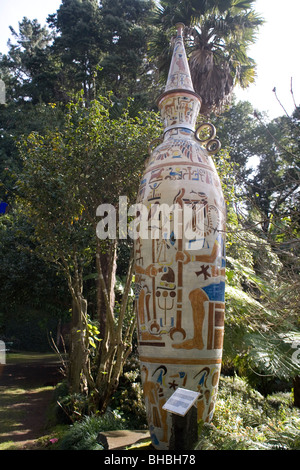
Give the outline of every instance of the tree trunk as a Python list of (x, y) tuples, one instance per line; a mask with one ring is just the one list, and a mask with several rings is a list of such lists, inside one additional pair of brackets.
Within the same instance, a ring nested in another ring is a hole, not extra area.
[(294, 394), (294, 406), (300, 408), (300, 375), (298, 375), (294, 378), (293, 382)]
[(116, 267), (117, 251), (117, 243), (115, 240), (111, 245), (109, 250), (104, 256), (101, 252), (101, 245), (98, 241), (96, 260), (99, 283), (98, 290), (98, 308), (100, 324), (105, 325), (105, 331), (101, 333), (102, 341), (100, 342), (97, 360), (97, 364), (98, 370), (96, 380), (97, 396), (94, 403), (98, 410), (105, 412), (111, 397), (118, 387), (120, 374), (122, 373), (124, 363), (131, 350), (131, 342), (134, 329), (134, 319), (129, 323), (125, 332), (123, 332), (124, 320), (133, 271), (133, 259), (129, 266), (128, 274), (120, 307), (117, 318), (114, 315), (115, 303)]
[[(116, 246), (113, 245), (108, 252), (104, 253), (101, 252), (101, 245), (99, 240), (97, 244), (96, 261), (96, 267), (98, 275), (97, 282), (97, 314), (99, 322), (100, 338), (103, 340), (106, 334), (106, 326), (107, 308), (105, 296), (105, 290), (106, 290), (112, 312), (114, 308), (115, 298), (114, 290), (116, 281)], [(102, 275), (104, 282), (104, 287), (101, 279)]]
[(83, 317), (86, 313), (86, 308), (87, 304), (85, 300), (80, 295), (78, 299), (73, 299), (72, 304), (72, 319), (71, 334), (69, 358), (68, 375), (68, 380), (71, 393), (78, 393), (82, 392), (82, 373), (84, 364), (86, 360), (86, 350), (84, 338), (85, 328)]

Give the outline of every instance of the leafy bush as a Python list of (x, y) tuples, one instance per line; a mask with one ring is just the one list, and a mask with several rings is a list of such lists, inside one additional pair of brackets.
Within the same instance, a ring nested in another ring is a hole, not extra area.
[(60, 424), (70, 424), (81, 419), (88, 414), (89, 399), (86, 395), (78, 394), (70, 394), (69, 386), (66, 380), (58, 384), (54, 392), (48, 421), (53, 425)]
[[(145, 406), (143, 398), (143, 393), (140, 374), (140, 369), (138, 361), (132, 356), (127, 362), (124, 368), (124, 371), (119, 383), (119, 387), (112, 398), (111, 403), (112, 408), (118, 411), (126, 421), (127, 429), (142, 429), (147, 428), (147, 422)], [(133, 402), (135, 406), (132, 406)]]
[(104, 446), (98, 441), (98, 434), (105, 431), (123, 429), (124, 427), (122, 419), (114, 412), (109, 410), (104, 415), (99, 417), (95, 416), (87, 416), (82, 420), (77, 422), (70, 427), (68, 432), (64, 436), (59, 446), (59, 450), (104, 450)]
[(212, 424), (203, 424), (196, 450), (273, 450), (277, 449), (300, 450), (300, 436), (299, 432), (300, 420), (300, 411), (292, 406), (292, 397), (290, 393), (278, 393), (265, 398), (258, 392), (250, 387), (244, 380), (237, 377), (220, 377), (220, 387), (215, 412)]

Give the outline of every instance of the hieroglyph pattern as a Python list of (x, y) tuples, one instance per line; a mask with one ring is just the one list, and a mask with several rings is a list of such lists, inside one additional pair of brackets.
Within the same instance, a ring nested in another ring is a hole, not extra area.
[(201, 392), (196, 406), (199, 420), (210, 421), (213, 413), (221, 365), (224, 325), (225, 255), (225, 231), (226, 211), (219, 178), (211, 157), (195, 138), (193, 131), (186, 128), (175, 128), (167, 131), (162, 142), (152, 153), (147, 163), (138, 194), (138, 201), (149, 208), (156, 204), (158, 210), (162, 202), (170, 207), (175, 204), (180, 207), (200, 208), (201, 220), (196, 216), (190, 220), (190, 231), (186, 230), (184, 217), (180, 221), (184, 229), (177, 238), (171, 211), (169, 215), (170, 232), (165, 233), (163, 215), (159, 219), (159, 237), (137, 238), (135, 242), (136, 297), (138, 317), (138, 336), (143, 385), (149, 424), (153, 445), (160, 449), (167, 448), (170, 435), (170, 415), (161, 407), (178, 386)]

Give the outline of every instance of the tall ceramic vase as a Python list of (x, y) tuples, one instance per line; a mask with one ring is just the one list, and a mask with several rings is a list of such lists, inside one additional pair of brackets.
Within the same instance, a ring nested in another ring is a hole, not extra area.
[(200, 392), (196, 404), (199, 421), (209, 422), (212, 418), (216, 397), (221, 366), (224, 326), (225, 254), (225, 206), (219, 178), (209, 152), (217, 144), (211, 132), (206, 148), (201, 141), (200, 131), (195, 129), (201, 103), (200, 97), (194, 92), (182, 36), (182, 25), (179, 24), (165, 92), (157, 99), (164, 125), (163, 141), (151, 153), (140, 185), (137, 203), (146, 207), (149, 214), (148, 234), (144, 231), (135, 241), (135, 267), (137, 292), (138, 342), (143, 387), (148, 423), (153, 445), (156, 449), (168, 449), (171, 429), (171, 417), (169, 412), (163, 409), (164, 404), (178, 387)]

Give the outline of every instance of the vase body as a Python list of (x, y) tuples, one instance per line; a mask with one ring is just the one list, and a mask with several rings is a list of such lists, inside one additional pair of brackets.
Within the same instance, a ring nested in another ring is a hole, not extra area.
[(171, 430), (171, 415), (162, 407), (178, 387), (200, 392), (196, 403), (198, 421), (210, 422), (213, 415), (221, 367), (224, 328), (225, 254), (225, 233), (226, 211), (220, 181), (211, 157), (195, 136), (194, 129), (201, 102), (191, 90), (169, 90), (158, 102), (165, 127), (163, 141), (152, 152), (147, 162), (138, 193), (138, 204), (147, 208), (148, 226), (135, 241), (135, 271), (138, 343), (142, 380), (148, 423), (153, 445), (156, 449), (168, 449)]

